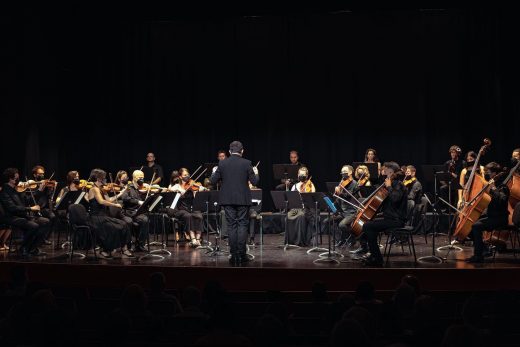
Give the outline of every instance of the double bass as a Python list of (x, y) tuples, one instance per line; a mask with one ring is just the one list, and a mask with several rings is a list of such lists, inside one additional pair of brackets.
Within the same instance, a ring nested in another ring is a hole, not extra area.
[(479, 164), (481, 156), (485, 153), (491, 144), (491, 139), (485, 138), (473, 166), (470, 176), (463, 189), (462, 202), (462, 206), (457, 215), (457, 224), (454, 231), (454, 235), (458, 241), (464, 241), (471, 231), (472, 226), (475, 221), (478, 220), (491, 201), (491, 197), (486, 191), (489, 185), (487, 181), (481, 176), (475, 174)]
[[(509, 214), (508, 219), (508, 224), (512, 225), (513, 210), (520, 200), (520, 175), (518, 175), (517, 171), (520, 166), (520, 159), (516, 164), (510, 171), (508, 175), (504, 180), (502, 184), (506, 185), (509, 189), (510, 193), (508, 203), (508, 210)], [(483, 238), (484, 242), (490, 243), (498, 248), (503, 249), (507, 249), (507, 242), (509, 239), (511, 230), (506, 230), (501, 231), (497, 233), (489, 231), (484, 231)]]

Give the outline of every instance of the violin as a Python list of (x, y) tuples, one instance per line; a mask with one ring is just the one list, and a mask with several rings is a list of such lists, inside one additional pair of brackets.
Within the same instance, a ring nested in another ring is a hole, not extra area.
[(167, 188), (160, 187), (159, 185), (155, 184), (149, 185), (151, 184), (145, 183), (141, 186), (137, 188), (140, 193), (147, 194), (148, 192), (153, 193), (157, 193), (161, 192)]
[(93, 182), (82, 179), (81, 179), (79, 184), (76, 185), (78, 190), (88, 190), (92, 188), (94, 184)]
[(407, 186), (415, 181), (416, 179), (415, 177), (411, 177), (411, 178), (407, 180), (406, 177), (409, 177), (407, 176), (406, 175), (404, 181), (403, 179), (403, 183), (406, 187)]
[(115, 183), (110, 183), (103, 185), (101, 188), (102, 191), (106, 193), (112, 192), (119, 193), (123, 188), (123, 187)]
[(311, 180), (312, 176), (311, 177), (301, 184), (300, 188), (300, 192), (305, 193), (312, 192), (314, 186)]
[(191, 179), (187, 182), (182, 182), (181, 187), (186, 191), (190, 190), (194, 192), (203, 191), (201, 190), (207, 189), (199, 182), (197, 182)]
[(53, 180), (45, 180), (39, 181), (29, 180), (25, 182), (19, 182), (15, 189), (18, 193), (24, 192), (29, 189), (31, 191), (37, 190), (43, 186), (55, 189), (57, 185), (57, 181)]

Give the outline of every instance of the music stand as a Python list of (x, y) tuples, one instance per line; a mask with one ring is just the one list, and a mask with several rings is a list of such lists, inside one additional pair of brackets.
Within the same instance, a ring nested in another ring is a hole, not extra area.
[[(287, 221), (287, 217), (289, 209), (289, 201), (287, 197), (288, 193), (295, 193), (299, 196), (299, 192), (279, 191), (271, 191), (271, 196), (276, 209), (278, 209), (281, 213), (285, 215), (284, 224), (284, 244), (277, 247), (279, 248), (283, 248), (285, 252), (288, 248), (300, 248), (299, 246), (290, 244), (288, 242)], [(301, 200), (299, 203), (301, 209)]]
[(207, 247), (208, 251), (206, 253), (210, 256), (218, 256), (223, 255), (228, 253), (228, 252), (221, 250), (219, 245), (220, 233), (219, 223), (218, 216), (219, 216), (218, 211), (219, 191), (209, 191), (208, 209), (206, 213), (207, 222), (208, 230), (208, 244), (209, 242), (209, 205), (214, 206), (214, 210), (216, 223), (216, 228), (217, 230), (215, 236), (215, 248)]
[[(157, 207), (159, 203), (164, 197), (160, 194), (155, 194), (157, 195), (152, 195), (147, 198), (139, 207), (134, 216), (134, 217), (142, 214), (146, 214), (150, 213)], [(155, 245), (159, 242), (150, 242), (150, 233), (148, 233), (147, 239), (147, 253), (144, 255), (138, 258), (138, 261), (145, 260), (145, 259), (154, 258), (163, 260), (165, 258), (158, 254), (153, 254), (149, 247), (153, 244)], [(165, 246), (161, 241), (160, 246)]]
[(307, 254), (311, 254), (313, 252), (320, 252), (327, 251), (327, 248), (318, 247), (319, 228), (319, 205), (318, 207), (319, 201), (324, 195), (324, 193), (314, 192), (316, 193), (312, 193), (299, 193), (304, 206), (310, 207), (314, 207), (315, 211), (315, 230), (314, 243), (311, 249), (307, 250)]
[[(442, 263), (443, 259), (435, 254), (435, 250), (436, 231), (437, 227), (435, 223), (433, 224), (434, 231), (432, 235), (432, 254), (428, 256), (424, 256), (417, 259), (417, 261), (421, 262), (434, 263)], [(426, 199), (428, 204), (432, 207), (432, 210), (434, 214), (434, 221), (435, 219), (435, 215), (439, 214), (438, 213), (436, 206), (434, 206), (426, 194), (422, 194)]]
[(373, 183), (378, 181), (379, 175), (379, 165), (376, 161), (376, 163), (356, 162), (352, 163), (353, 168), (353, 172), (356, 172), (357, 167), (361, 165), (367, 166), (370, 177), (370, 181)]
[[(252, 205), (249, 207), (252, 209), (257, 213), (257, 218), (260, 222), (261, 225), (262, 221), (263, 223), (261, 214), (262, 200), (263, 191), (260, 189), (253, 189), (251, 190), (252, 200)], [(260, 233), (260, 246), (262, 249), (263, 245), (263, 231), (262, 227), (259, 227)], [(253, 243), (252, 247), (256, 247), (255, 243), (254, 245)], [(255, 228), (255, 225), (253, 225), (253, 228)], [(249, 249), (249, 244), (248, 247)]]
[[(79, 190), (77, 191), (69, 191), (62, 197), (57, 205), (55, 205), (55, 210), (61, 210), (68, 211), (68, 206), (81, 203), (88, 211), (89, 205), (88, 201), (84, 198), (87, 193), (86, 191)], [(64, 249), (68, 245), (70, 245), (70, 232), (67, 236), (67, 240), (61, 244), (61, 249)], [(82, 253), (77, 253), (80, 258)], [(56, 246), (56, 249), (59, 249), (58, 246)], [(58, 241), (59, 243), (59, 236)]]
[(335, 189), (339, 184), (339, 182), (326, 182), (327, 194), (328, 192), (331, 196), (334, 195), (335, 191)]
[[(192, 203), (192, 211), (205, 211), (206, 216), (207, 230), (207, 239), (206, 244), (196, 247), (196, 249), (206, 249), (211, 252), (213, 249), (209, 240), (209, 207), (210, 191), (200, 191), (196, 193)], [(204, 242), (202, 234), (201, 236), (201, 241)]]
[[(329, 233), (328, 242), (328, 247), (327, 252), (319, 255), (319, 258), (314, 260), (313, 263), (318, 263), (323, 262), (340, 264), (340, 261), (336, 259), (334, 253), (338, 253), (332, 250), (331, 238)], [(333, 216), (337, 211), (337, 209), (334, 204), (329, 197), (323, 196), (323, 199), (327, 205), (328, 211), (328, 222), (331, 223), (332, 221), (332, 226), (328, 229), (335, 234), (335, 228), (334, 226), (335, 222)]]
[(273, 169), (274, 179), (276, 180), (280, 180), (285, 179), (286, 181), (286, 190), (289, 190), (289, 186), (287, 183), (287, 179), (294, 181), (292, 182), (297, 181), (298, 171), (301, 167), (299, 165), (291, 164), (273, 164)]

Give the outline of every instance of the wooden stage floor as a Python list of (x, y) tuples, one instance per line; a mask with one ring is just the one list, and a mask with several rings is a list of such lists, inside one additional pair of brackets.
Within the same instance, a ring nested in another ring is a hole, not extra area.
[[(149, 274), (156, 271), (163, 271), (167, 276), (169, 284), (174, 286), (201, 285), (211, 279), (221, 281), (228, 289), (245, 290), (309, 290), (313, 282), (322, 281), (332, 290), (353, 290), (360, 280), (370, 280), (381, 289), (394, 289), (403, 275), (412, 273), (419, 277), (426, 287), (433, 290), (471, 290), (520, 289), (520, 254), (515, 258), (512, 252), (497, 253), (495, 261), (490, 258), (483, 264), (468, 264), (464, 260), (472, 254), (472, 247), (461, 246), (462, 251), (436, 251), (437, 255), (445, 259), (440, 263), (415, 262), (406, 245), (403, 253), (400, 246), (393, 245), (389, 263), (383, 268), (367, 268), (359, 261), (351, 258), (347, 248), (336, 249), (345, 256), (338, 259), (341, 263), (316, 263), (320, 252), (308, 254), (308, 248), (297, 248), (284, 251), (280, 246), (285, 241), (282, 234), (266, 234), (262, 244), (251, 248), (250, 253), (256, 258), (252, 261), (240, 267), (229, 266), (227, 254), (211, 257), (205, 249), (192, 249), (186, 244), (169, 241), (168, 249), (172, 254), (160, 259), (139, 259), (140, 253), (133, 259), (83, 259), (75, 258), (71, 261), (65, 257), (66, 250), (54, 250), (54, 245), (43, 247), (48, 256), (22, 259), (15, 253), (0, 252), (0, 281), (7, 281), (8, 269), (16, 264), (26, 264), (30, 280), (76, 286), (118, 286), (130, 283), (141, 283), (146, 285)], [(415, 235), (414, 240), (418, 258), (432, 254), (431, 234), (426, 245), (424, 235)], [(446, 235), (437, 235), (436, 247), (448, 245)], [(329, 238), (325, 234), (322, 246), (327, 247)], [(221, 243), (221, 248), (227, 251), (227, 245)], [(212, 235), (210, 241), (215, 243)]]

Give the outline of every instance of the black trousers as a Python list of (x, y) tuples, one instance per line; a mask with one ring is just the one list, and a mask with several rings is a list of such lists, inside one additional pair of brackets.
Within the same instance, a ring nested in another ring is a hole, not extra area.
[[(258, 212), (252, 208), (250, 208), (249, 211), (249, 239), (254, 240), (256, 232), (255, 231), (255, 221), (257, 220), (258, 216)], [(224, 209), (220, 211), (221, 221), (221, 235), (224, 239), (228, 237), (228, 230), (227, 221), (225, 217), (225, 213)]]
[(224, 208), (227, 225), (229, 246), (231, 255), (240, 257), (246, 255), (246, 242), (248, 233), (249, 215), (249, 206), (243, 205), (225, 205)]
[(363, 226), (363, 234), (367, 241), (369, 250), (372, 256), (378, 260), (382, 260), (382, 256), (379, 247), (378, 243), (378, 239), (379, 233), (392, 228), (398, 228), (404, 226), (404, 222), (400, 221), (385, 219), (380, 220), (374, 220), (366, 222)]
[(22, 247), (28, 249), (26, 250), (31, 250), (41, 245), (44, 239), (48, 233), (50, 222), (48, 218), (42, 217), (28, 218), (16, 217), (12, 217), (8, 222), (8, 224), (14, 227), (21, 229), (23, 232), (23, 236)]
[(137, 223), (138, 229), (137, 235), (135, 235), (137, 245), (144, 246), (148, 238), (149, 228), (149, 217), (145, 214), (141, 214), (137, 216), (133, 215), (134, 211), (125, 211), (125, 214), (121, 213), (121, 219), (125, 221), (129, 226), (133, 235), (134, 233), (134, 223)]
[(47, 230), (46, 235), (44, 235), (44, 238), (47, 239), (51, 236), (50, 235), (54, 229), (54, 228), (56, 224), (57, 218), (55, 214), (52, 210), (48, 209), (42, 209), (41, 212), (42, 216), (48, 219), (49, 219), (49, 224)]
[(506, 226), (508, 223), (507, 216), (502, 218), (492, 217), (482, 217), (477, 220), (473, 225), (470, 233), (473, 237), (474, 247), (474, 255), (478, 256), (482, 256), (484, 251), (483, 232), (486, 231), (492, 231), (499, 228)]

